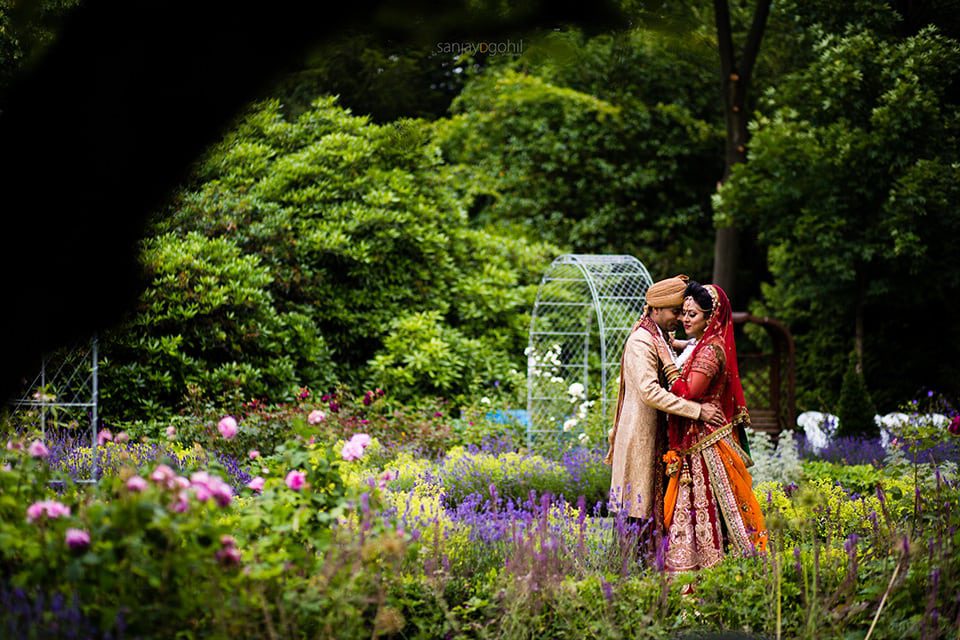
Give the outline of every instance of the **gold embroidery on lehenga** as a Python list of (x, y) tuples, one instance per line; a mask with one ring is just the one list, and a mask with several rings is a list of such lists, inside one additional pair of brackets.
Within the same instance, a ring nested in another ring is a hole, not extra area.
[(710, 516), (712, 511), (716, 516), (715, 502), (707, 495), (707, 478), (704, 464), (699, 456), (685, 458), (685, 466), (690, 468), (692, 484), (680, 486), (672, 523), (668, 533), (669, 545), (667, 550), (666, 565), (668, 571), (677, 572), (706, 568), (712, 566), (723, 559), (721, 536), (717, 517), (711, 520)]
[(668, 532), (668, 545), (666, 555), (666, 569), (671, 572), (691, 571), (697, 568), (697, 563), (694, 555), (696, 540), (691, 509), (691, 485), (681, 485), (678, 492), (678, 498), (671, 525)]
[(690, 461), (695, 470), (694, 474), (694, 505), (696, 517), (697, 550), (699, 554), (699, 568), (705, 568), (715, 564), (723, 559), (722, 540), (717, 517), (711, 520), (710, 516), (712, 511), (716, 516), (715, 502), (710, 500), (707, 494), (707, 479), (705, 468), (699, 457), (694, 457)]

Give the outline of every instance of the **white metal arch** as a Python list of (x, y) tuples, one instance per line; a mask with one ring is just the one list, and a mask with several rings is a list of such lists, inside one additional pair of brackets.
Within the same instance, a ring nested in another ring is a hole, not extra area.
[[(527, 352), (528, 360), (527, 382), (528, 444), (544, 437), (583, 433), (582, 423), (596, 408), (584, 402), (599, 402), (603, 417), (614, 407), (618, 386), (612, 383), (618, 378), (623, 345), (633, 325), (642, 313), (646, 291), (652, 282), (647, 268), (632, 255), (565, 254), (555, 259), (542, 278), (532, 313)], [(600, 386), (591, 388), (590, 381), (599, 377)], [(582, 396), (578, 396), (577, 384), (582, 385)]]

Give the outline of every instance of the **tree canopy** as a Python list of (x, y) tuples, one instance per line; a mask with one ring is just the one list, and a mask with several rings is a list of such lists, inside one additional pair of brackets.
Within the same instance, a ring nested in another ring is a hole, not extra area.
[(800, 385), (808, 398), (838, 388), (847, 355), (859, 335), (868, 385), (879, 390), (876, 398), (886, 405), (913, 394), (924, 384), (956, 389), (959, 323), (935, 321), (937, 308), (951, 308), (950, 295), (960, 284), (960, 257), (951, 247), (960, 230), (958, 145), (960, 129), (960, 44), (930, 28), (906, 39), (890, 38), (869, 30), (852, 30), (843, 35), (824, 35), (810, 64), (768, 92), (762, 112), (756, 119), (749, 162), (738, 168), (717, 197), (718, 214), (743, 216), (761, 229), (760, 241), (767, 246), (773, 282), (765, 286), (756, 310), (788, 320), (798, 338)]

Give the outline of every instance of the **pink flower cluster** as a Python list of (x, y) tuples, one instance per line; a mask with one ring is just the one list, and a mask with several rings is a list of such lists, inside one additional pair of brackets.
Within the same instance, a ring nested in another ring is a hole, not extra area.
[(230, 440), (236, 436), (238, 429), (237, 420), (231, 416), (225, 416), (218, 422), (218, 431), (224, 439)]
[[(150, 480), (166, 489), (177, 492), (176, 498), (169, 508), (176, 512), (185, 512), (189, 507), (189, 494), (187, 490), (191, 490), (198, 501), (203, 502), (212, 499), (221, 507), (227, 506), (231, 503), (233, 495), (232, 488), (217, 476), (201, 471), (193, 473), (189, 479), (177, 475), (168, 465), (158, 465), (150, 475)], [(146, 483), (142, 478), (135, 477), (128, 479), (127, 486), (128, 490), (135, 492), (143, 491), (146, 487)]]
[(212, 498), (219, 506), (223, 507), (228, 506), (231, 502), (233, 494), (231, 487), (217, 476), (208, 473), (204, 471), (200, 471), (192, 474), (190, 478), (190, 485), (194, 492), (196, 499), (202, 503)]
[(246, 486), (250, 489), (256, 492), (261, 492), (265, 484), (265, 478), (258, 476), (252, 479)]
[(32, 523), (42, 518), (55, 519), (61, 517), (69, 517), (71, 513), (70, 508), (60, 502), (53, 500), (44, 500), (46, 501), (36, 502), (28, 507), (26, 519), (28, 523)]
[(49, 450), (41, 440), (35, 440), (29, 445), (28, 452), (32, 457), (39, 458), (47, 458), (49, 455)]
[(306, 484), (306, 476), (305, 472), (293, 470), (289, 472), (286, 477), (285, 480), (286, 485), (293, 491), (300, 491)]
[(326, 416), (321, 410), (317, 409), (310, 412), (308, 416), (307, 420), (310, 425), (316, 425), (325, 420)]
[(109, 429), (104, 428), (98, 431), (97, 436), (97, 442), (99, 446), (103, 446), (107, 441), (113, 441), (114, 437), (112, 433)]
[(144, 491), (148, 486), (147, 481), (143, 478), (139, 476), (134, 476), (129, 478), (126, 484), (127, 489), (132, 492), (138, 493)]
[(356, 434), (342, 447), (341, 455), (344, 460), (352, 461), (362, 457), (365, 448), (370, 444), (371, 440), (370, 436), (366, 434)]
[(386, 489), (389, 482), (394, 481), (398, 476), (398, 472), (388, 470), (381, 474), (377, 482), (378, 487), (382, 490)]
[(65, 534), (65, 542), (68, 548), (72, 550), (82, 550), (89, 547), (91, 541), (90, 534), (84, 530), (73, 528), (68, 528)]
[(237, 549), (235, 539), (229, 535), (223, 535), (220, 540), (221, 548), (216, 552), (215, 556), (219, 562), (227, 566), (234, 565), (239, 565), (241, 561), (241, 552)]

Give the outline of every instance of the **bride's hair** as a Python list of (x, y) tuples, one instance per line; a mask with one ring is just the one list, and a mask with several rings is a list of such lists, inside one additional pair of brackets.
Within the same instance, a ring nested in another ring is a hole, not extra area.
[(694, 301), (700, 308), (704, 310), (704, 315), (707, 319), (711, 316), (713, 308), (713, 299), (706, 287), (695, 281), (689, 281), (685, 291), (685, 297), (692, 297)]

